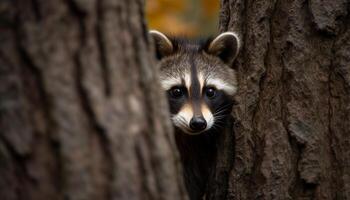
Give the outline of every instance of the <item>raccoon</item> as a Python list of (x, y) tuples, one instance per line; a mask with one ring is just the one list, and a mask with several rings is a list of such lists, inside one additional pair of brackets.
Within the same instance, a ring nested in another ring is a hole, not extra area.
[(168, 99), (172, 121), (175, 131), (175, 139), (180, 155), (183, 167), (185, 185), (191, 200), (202, 199), (207, 187), (208, 178), (215, 167), (218, 135), (220, 135), (230, 117), (233, 105), (233, 97), (238, 89), (235, 70), (230, 67), (238, 54), (240, 46), (240, 41), (236, 33), (232, 32), (225, 32), (218, 35), (217, 37), (204, 40), (190, 40), (181, 38), (169, 37), (158, 31), (152, 30), (149, 33), (155, 44), (156, 55), (158, 60), (158, 66), (160, 70), (160, 80), (162, 88), (166, 93)]

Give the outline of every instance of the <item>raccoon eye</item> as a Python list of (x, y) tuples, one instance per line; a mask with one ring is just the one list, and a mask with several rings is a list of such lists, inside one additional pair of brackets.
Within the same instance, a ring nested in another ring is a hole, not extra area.
[(215, 88), (211, 87), (209, 87), (205, 89), (205, 94), (208, 98), (212, 98), (215, 97), (216, 93), (216, 92)]
[(177, 98), (182, 98), (180, 97), (184, 96), (185, 91), (184, 90), (183, 88), (179, 87), (176, 87), (172, 88), (169, 92), (172, 97)]

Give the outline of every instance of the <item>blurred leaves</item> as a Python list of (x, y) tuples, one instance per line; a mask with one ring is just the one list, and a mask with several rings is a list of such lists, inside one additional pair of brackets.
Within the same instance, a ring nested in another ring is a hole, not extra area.
[(163, 32), (170, 34), (177, 35), (186, 35), (190, 36), (207, 35), (216, 33), (218, 25), (219, 5), (220, 0), (146, 0), (146, 9), (148, 24), (150, 29), (156, 29)]

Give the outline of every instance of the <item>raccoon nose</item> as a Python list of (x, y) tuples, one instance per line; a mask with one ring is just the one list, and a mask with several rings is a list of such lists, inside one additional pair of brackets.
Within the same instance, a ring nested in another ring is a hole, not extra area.
[(207, 125), (206, 120), (202, 117), (193, 117), (190, 121), (190, 128), (195, 131), (201, 131), (205, 129)]

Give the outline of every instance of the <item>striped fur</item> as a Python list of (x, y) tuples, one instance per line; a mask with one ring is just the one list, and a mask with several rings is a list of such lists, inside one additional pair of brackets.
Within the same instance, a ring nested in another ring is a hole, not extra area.
[(178, 149), (183, 163), (185, 184), (191, 200), (203, 199), (208, 179), (215, 164), (218, 138), (229, 119), (233, 104), (233, 97), (236, 93), (238, 88), (236, 77), (236, 73), (230, 66), (237, 55), (240, 44), (236, 33), (228, 32), (224, 33), (213, 39), (201, 40), (190, 40), (178, 38), (170, 38), (159, 32), (151, 30), (150, 34), (155, 41), (159, 68), (161, 86), (166, 93), (168, 98), (172, 122), (175, 128), (175, 137)]

